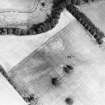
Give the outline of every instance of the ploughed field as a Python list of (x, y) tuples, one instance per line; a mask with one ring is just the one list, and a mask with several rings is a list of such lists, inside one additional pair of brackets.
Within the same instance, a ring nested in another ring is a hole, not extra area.
[[(104, 85), (105, 73), (104, 71), (105, 67), (104, 62), (105, 64), (104, 56), (105, 58), (104, 48), (102, 45), (100, 46), (97, 44), (95, 40), (75, 19), (72, 23), (71, 23), (61, 31), (55, 36), (47, 41), (46, 43), (27, 57), (20, 63), (8, 72), (7, 73), (11, 79), (13, 84), (14, 85), (15, 85), (23, 98), (27, 101), (32, 104), (36, 102), (35, 99), (36, 99), (38, 98), (39, 102), (43, 103), (45, 105), (51, 104), (52, 105), (65, 105), (65, 98), (69, 97), (73, 99), (73, 105), (100, 105), (98, 104), (104, 105), (105, 101), (104, 99), (105, 97)], [(32, 96), (35, 98), (30, 101), (28, 97)], [(57, 80), (56, 82), (52, 81), (55, 77)]]

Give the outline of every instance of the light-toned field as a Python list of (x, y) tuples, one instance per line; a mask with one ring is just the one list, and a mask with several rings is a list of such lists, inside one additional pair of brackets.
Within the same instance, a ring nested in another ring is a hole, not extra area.
[[(87, 31), (73, 18), (65, 11), (62, 16), (64, 20), (61, 20), (62, 25), (57, 26), (54, 30), (50, 31), (46, 34), (42, 34), (38, 36), (26, 37), (20, 37), (22, 38), (12, 36), (10, 37), (1, 37), (0, 41), (1, 39), (0, 49), (2, 49), (0, 53), (0, 61), (4, 68), (5, 68), (6, 72), (10, 72), (12, 67), (13, 69), (11, 70), (15, 70), (15, 67), (20, 67), (21, 63), (18, 65), (19, 62), (23, 60), (26, 56), (30, 55), (34, 50), (38, 48), (47, 41), (53, 49), (52, 51), (57, 51), (63, 47), (61, 45), (59, 49), (59, 47), (55, 46), (59, 44), (60, 43), (52, 43), (51, 40), (52, 38), (55, 42), (54, 38), (56, 38), (55, 34), (56, 35), (58, 35), (62, 37), (66, 40), (65, 42), (68, 46), (70, 53), (74, 58), (70, 60), (72, 61), (70, 62), (74, 64), (74, 73), (73, 71), (72, 75), (62, 77), (62, 83), (61, 87), (53, 90), (53, 89), (50, 90), (46, 93), (46, 89), (48, 85), (47, 76), (43, 76), (46, 78), (41, 78), (41, 81), (39, 81), (38, 87), (40, 87), (38, 91), (39, 91), (42, 96), (40, 100), (43, 104), (44, 105), (65, 105), (64, 101), (65, 97), (69, 96), (73, 98), (74, 102), (74, 104), (72, 105), (104, 105), (105, 103), (105, 55), (104, 44), (101, 46), (99, 46)], [(58, 57), (54, 56), (55, 62), (59, 61), (59, 55)], [(92, 16), (97, 13), (95, 9), (94, 11), (91, 15)], [(97, 21), (102, 21), (97, 17), (101, 16), (99, 15), (96, 16), (99, 20)], [(23, 81), (25, 81), (30, 80), (30, 78), (28, 78)], [(89, 11), (94, 9), (89, 8), (88, 11)], [(102, 26), (104, 31), (104, 24)], [(23, 73), (23, 77), (26, 78), (25, 76)], [(54, 52), (51, 52), (52, 56)], [(57, 33), (57, 32), (61, 32), (62, 33)], [(31, 77), (32, 79), (35, 77)], [(46, 94), (42, 94), (45, 92)], [(61, 72), (56, 71), (59, 73)], [(50, 74), (53, 75), (54, 73)], [(65, 25), (64, 26), (64, 27), (61, 26)], [(63, 29), (62, 31), (60, 30)], [(50, 39), (49, 41), (47, 40)]]

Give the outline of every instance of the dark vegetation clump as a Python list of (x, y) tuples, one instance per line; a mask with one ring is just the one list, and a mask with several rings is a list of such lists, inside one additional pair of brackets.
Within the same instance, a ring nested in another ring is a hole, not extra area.
[(52, 77), (51, 80), (51, 84), (54, 86), (58, 86), (59, 84), (59, 79), (56, 77)]
[(65, 103), (68, 105), (73, 105), (73, 99), (69, 97), (68, 96), (65, 100)]
[(67, 65), (63, 67), (63, 71), (68, 74), (73, 70), (73, 66), (69, 65)]

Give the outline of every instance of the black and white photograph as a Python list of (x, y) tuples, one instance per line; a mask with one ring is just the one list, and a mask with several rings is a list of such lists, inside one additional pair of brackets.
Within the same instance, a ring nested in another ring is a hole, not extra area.
[(105, 105), (105, 0), (0, 0), (0, 105)]

